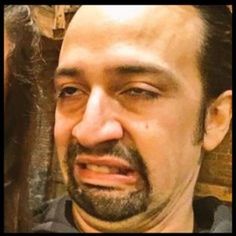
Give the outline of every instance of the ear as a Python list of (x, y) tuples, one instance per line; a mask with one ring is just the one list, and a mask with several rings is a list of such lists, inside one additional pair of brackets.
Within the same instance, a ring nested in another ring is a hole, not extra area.
[(223, 93), (208, 107), (207, 112), (205, 123), (205, 131), (203, 143), (203, 147), (206, 151), (210, 151), (217, 147), (221, 142), (224, 138), (229, 129), (230, 124), (232, 116), (232, 90), (228, 90)]

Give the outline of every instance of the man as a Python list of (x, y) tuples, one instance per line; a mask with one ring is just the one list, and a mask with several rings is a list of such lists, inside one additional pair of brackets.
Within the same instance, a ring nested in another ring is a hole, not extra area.
[(30, 150), (29, 145), (34, 133), (32, 130), (29, 134), (29, 124), (34, 117), (35, 109), (35, 98), (39, 95), (37, 81), (42, 62), (40, 50), (40, 36), (37, 28), (32, 18), (29, 6), (25, 5), (9, 5), (4, 7), (4, 232), (25, 232), (31, 229), (29, 211), (27, 202), (28, 196), (27, 174), (30, 160)]
[(200, 225), (193, 208), (193, 195), (204, 151), (211, 151), (222, 141), (229, 128), (231, 119), (231, 14), (224, 6), (82, 6), (75, 15), (67, 30), (60, 53), (59, 63), (55, 76), (55, 87), (57, 99), (54, 134), (62, 173), (70, 196), (58, 199), (52, 204), (46, 205), (40, 218), (44, 222), (35, 228), (35, 232), (201, 232), (227, 232), (231, 230), (230, 221), (230, 210), (215, 203), (216, 209), (213, 213), (214, 220), (223, 216), (225, 221), (213, 222), (207, 229)]

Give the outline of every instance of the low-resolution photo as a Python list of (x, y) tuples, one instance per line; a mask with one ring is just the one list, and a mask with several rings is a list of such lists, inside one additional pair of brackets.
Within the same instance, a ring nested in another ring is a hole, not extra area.
[(232, 5), (4, 5), (4, 207), (4, 232), (19, 233), (23, 232), (38, 233), (219, 233), (232, 233)]

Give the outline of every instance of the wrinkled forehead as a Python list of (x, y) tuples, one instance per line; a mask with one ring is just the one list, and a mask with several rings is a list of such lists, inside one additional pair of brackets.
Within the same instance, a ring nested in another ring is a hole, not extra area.
[(77, 11), (68, 28), (62, 45), (60, 59), (64, 52), (78, 47), (95, 50), (97, 49), (108, 48), (116, 43), (124, 42), (128, 45), (135, 45), (147, 49), (149, 45), (154, 48), (160, 53), (167, 54), (167, 50), (172, 51), (176, 56), (180, 52), (185, 54), (192, 50), (195, 53), (200, 50), (204, 27), (203, 22), (197, 9), (192, 6), (160, 6), (162, 5), (154, 6), (150, 5), (148, 6), (83, 6)]

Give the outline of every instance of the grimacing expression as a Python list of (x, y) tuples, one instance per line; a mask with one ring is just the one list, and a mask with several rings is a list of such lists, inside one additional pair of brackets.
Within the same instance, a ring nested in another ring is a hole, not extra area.
[(203, 23), (194, 7), (184, 6), (114, 7), (114, 11), (109, 7), (81, 7), (69, 26), (62, 47), (55, 79), (55, 86), (57, 98), (55, 130), (55, 138), (60, 165), (70, 194), (77, 205), (91, 215), (99, 219), (110, 221), (118, 221), (139, 215), (148, 216), (160, 213), (187, 192), (191, 195), (198, 175), (200, 164), (201, 143), (196, 144), (194, 140), (196, 128), (199, 118), (203, 94), (198, 63), (198, 56), (202, 43), (202, 36), (204, 32)]

